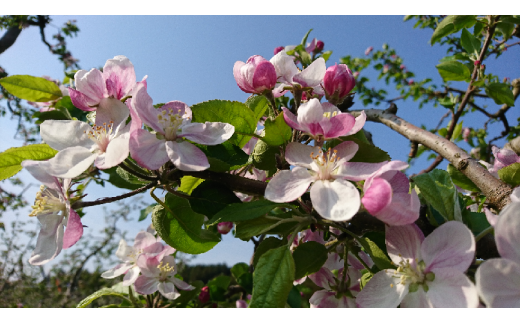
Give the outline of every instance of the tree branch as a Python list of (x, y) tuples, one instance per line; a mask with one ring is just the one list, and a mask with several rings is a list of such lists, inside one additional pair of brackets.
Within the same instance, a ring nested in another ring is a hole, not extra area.
[(155, 181), (128, 193), (123, 194), (118, 196), (105, 198), (96, 200), (97, 201), (89, 201), (85, 202), (81, 201), (78, 201), (70, 206), (74, 209), (78, 209), (86, 207), (104, 204), (113, 202), (130, 197), (145, 191), (157, 185), (157, 181)]
[(22, 30), (23, 29), (18, 26), (11, 26), (0, 39), (0, 54), (1, 54), (15, 43), (15, 42)]

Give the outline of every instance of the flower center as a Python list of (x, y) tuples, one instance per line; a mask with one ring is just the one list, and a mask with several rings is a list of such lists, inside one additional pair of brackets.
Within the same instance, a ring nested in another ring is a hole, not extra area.
[(338, 112), (336, 111), (332, 112), (327, 112), (323, 113), (323, 116), (329, 119), (338, 115)]
[[(395, 277), (400, 278), (400, 283), (403, 285), (409, 284), (409, 292), (416, 292), (421, 285), (425, 292), (429, 291), (428, 290), (427, 282), (432, 282), (435, 278), (435, 274), (432, 272), (425, 273), (425, 264), (422, 260), (418, 262), (416, 258), (417, 266), (412, 266), (407, 258), (406, 262), (403, 258), (400, 262), (396, 272), (397, 276), (393, 276)], [(394, 287), (392, 283), (389, 287)]]
[[(164, 110), (157, 116), (159, 124), (161, 125), (164, 130), (164, 138), (168, 141), (172, 141), (176, 140), (178, 132), (180, 132), (179, 128), (183, 123), (184, 119), (183, 116), (175, 112), (171, 109), (167, 110), (169, 111)], [(189, 117), (186, 116), (185, 119), (189, 121)], [(183, 115), (187, 115), (186, 111)]]
[(336, 169), (338, 165), (337, 164), (340, 158), (337, 154), (337, 150), (329, 148), (326, 152), (320, 151), (318, 155), (315, 156), (313, 152), (310, 155), (316, 165), (318, 169), (317, 178), (320, 180), (331, 180), (333, 179), (332, 175)]
[(40, 192), (37, 192), (34, 205), (32, 207), (32, 212), (28, 215), (31, 217), (36, 216), (42, 214), (56, 213), (62, 212), (64, 215), (66, 210), (66, 205), (60, 198), (57, 194), (53, 194), (53, 190), (47, 189), (44, 185), (40, 185)]
[(161, 261), (157, 268), (160, 269), (160, 275), (159, 280), (161, 281), (165, 281), (171, 275), (172, 275), (175, 269), (175, 267), (169, 265), (171, 264), (167, 263), (163, 265), (163, 262)]
[(85, 131), (90, 139), (93, 140), (97, 144), (98, 148), (101, 152), (105, 152), (111, 138), (113, 129), (113, 121), (110, 121), (108, 125), (105, 123), (101, 126), (94, 125), (88, 133)]

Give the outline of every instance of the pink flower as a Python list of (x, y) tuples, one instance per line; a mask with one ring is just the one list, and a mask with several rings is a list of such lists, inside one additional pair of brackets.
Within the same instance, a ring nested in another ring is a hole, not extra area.
[(285, 107), (282, 108), (284, 112), (284, 119), (289, 126), (293, 128), (307, 133), (315, 139), (319, 137), (324, 140), (335, 138), (342, 136), (347, 136), (358, 132), (363, 126), (366, 120), (366, 116), (364, 112), (356, 118), (347, 113), (343, 113), (335, 106), (329, 103), (325, 103), (321, 104), (318, 99), (313, 98), (301, 105), (298, 110), (298, 116), (296, 116)]
[(400, 304), (405, 307), (478, 307), (479, 301), (476, 288), (464, 273), (473, 261), (475, 252), (475, 240), (472, 233), (464, 224), (454, 221), (449, 221), (436, 229), (426, 238), (416, 225), (394, 226), (386, 226), (386, 242), (388, 254), (398, 269), (386, 269), (375, 274), (358, 295), (356, 302), (359, 307), (395, 307)]
[(186, 171), (201, 171), (209, 168), (209, 163), (205, 154), (197, 147), (184, 139), (206, 145), (217, 145), (229, 139), (234, 134), (234, 126), (226, 123), (217, 122), (191, 123), (192, 111), (185, 103), (178, 101), (171, 101), (159, 108), (154, 108), (152, 99), (148, 94), (143, 84), (137, 84), (131, 103), (132, 108), (140, 119), (157, 133), (153, 134), (144, 129), (135, 129), (130, 136), (130, 153), (139, 165), (152, 170), (158, 169), (170, 159), (178, 169)]
[(71, 208), (68, 193), (71, 183), (71, 179), (62, 179), (51, 176), (41, 167), (41, 162), (30, 160), (26, 160), (22, 162), (22, 167), (26, 168), (32, 176), (41, 182), (40, 191), (36, 194), (35, 204), (32, 211), (28, 216), (36, 216), (41, 225), (35, 248), (28, 262), (33, 265), (42, 265), (53, 259), (64, 249), (70, 248), (80, 239), (83, 233), (83, 227), (80, 216)]
[(386, 63), (383, 67), (382, 73), (387, 73), (389, 70), (390, 66), (387, 64)]
[(278, 54), (280, 52), (286, 48), (283, 46), (278, 46), (280, 47), (276, 47), (274, 50), (274, 55)]
[(248, 306), (247, 302), (244, 300), (237, 300), (236, 303), (236, 308), (247, 308)]
[(463, 128), (462, 132), (462, 136), (464, 141), (468, 142), (470, 134), (471, 134), (471, 129), (466, 127), (464, 128)]
[(150, 233), (142, 231), (137, 234), (133, 247), (128, 246), (125, 240), (121, 239), (115, 255), (122, 261), (122, 263), (105, 272), (100, 276), (107, 279), (111, 279), (119, 276), (125, 274), (123, 281), (123, 286), (130, 286), (136, 281), (140, 273), (140, 269), (137, 265), (137, 260), (142, 256), (156, 256), (160, 254), (160, 261), (164, 255), (169, 255), (175, 252), (175, 249), (167, 245), (165, 246), (156, 238)]
[(520, 157), (513, 151), (509, 149), (500, 149), (495, 146), (492, 147), (492, 152), (495, 158), (494, 164), (492, 165), (484, 161), (480, 161), (480, 163), (485, 165), (490, 173), (494, 176), (498, 178), (498, 170), (513, 164), (520, 162)]
[(233, 228), (233, 222), (219, 222), (217, 226), (217, 231), (222, 234), (226, 234), (230, 232)]
[(137, 264), (141, 271), (142, 275), (138, 277), (135, 283), (135, 288), (138, 293), (145, 295), (151, 294), (158, 291), (165, 297), (171, 300), (175, 299), (180, 296), (175, 287), (176, 287), (182, 290), (193, 290), (194, 287), (175, 277), (177, 270), (174, 257), (170, 256), (164, 256), (161, 261), (156, 257), (146, 258), (148, 257), (138, 257)]
[(316, 44), (315, 51), (319, 53), (320, 52), (324, 49), (324, 42), (320, 40), (318, 40)]
[(490, 259), (480, 265), (475, 275), (476, 283), (479, 295), (485, 304), (489, 307), (520, 307), (520, 188), (516, 188), (511, 196), (512, 202), (501, 211), (495, 226), (495, 239), (498, 251), (502, 258)]
[(390, 161), (369, 177), (364, 184), (364, 195), (361, 201), (369, 213), (384, 222), (390, 225), (401, 225), (410, 224), (416, 221), (419, 216), (420, 202), (416, 192), (413, 189), (409, 195), (409, 181), (405, 174), (400, 171), (408, 167), (407, 163), (400, 161)]
[(365, 55), (367, 56), (372, 52), (373, 48), (371, 45), (370, 47), (368, 47), (365, 51)]
[(327, 69), (322, 84), (325, 91), (325, 95), (327, 99), (333, 103), (341, 103), (344, 99), (354, 87), (356, 83), (351, 71), (346, 64), (337, 64), (334, 66), (332, 66)]
[(401, 64), (400, 67), (401, 70), (403, 70), (407, 67), (403, 64)]
[(249, 58), (246, 63), (239, 61), (236, 62), (233, 69), (233, 73), (238, 86), (245, 92), (248, 93), (262, 94), (264, 91), (273, 89), (277, 81), (275, 68), (274, 68), (273, 64), (257, 54)]
[(203, 288), (202, 286), (201, 292), (200, 292), (198, 297), (199, 301), (203, 304), (208, 302), (210, 299), (209, 288), (208, 286), (204, 286)]
[(353, 142), (347, 141), (337, 145), (334, 149), (323, 152), (320, 147), (312, 147), (297, 143), (289, 143), (285, 152), (286, 159), (289, 164), (295, 166), (290, 170), (283, 170), (275, 175), (268, 184), (265, 193), (265, 198), (272, 201), (281, 203), (293, 201), (305, 193), (310, 185), (314, 183), (310, 190), (310, 197), (314, 208), (322, 217), (335, 221), (346, 221), (352, 218), (359, 210), (360, 202), (360, 196), (357, 188), (347, 180), (359, 181), (366, 178), (372, 173), (381, 167), (381, 164), (356, 163), (346, 163), (355, 155), (359, 146)]

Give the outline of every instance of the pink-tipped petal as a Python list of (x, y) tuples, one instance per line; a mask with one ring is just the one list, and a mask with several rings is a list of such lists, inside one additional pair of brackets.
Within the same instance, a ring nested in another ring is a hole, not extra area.
[(121, 101), (114, 98), (107, 98), (101, 100), (96, 112), (96, 117), (95, 122), (97, 126), (104, 126), (104, 124), (108, 125), (112, 123), (113, 125), (113, 131), (119, 128), (124, 127), (128, 118), (130, 114), (129, 108), (123, 103)]
[(95, 111), (97, 107), (90, 107), (88, 104), (88, 100), (86, 96), (82, 93), (78, 91), (71, 88), (68, 88), (70, 98), (72, 103), (75, 107), (84, 111)]
[(355, 124), (355, 118), (349, 114), (345, 113), (341, 113), (337, 115), (330, 118), (330, 125), (327, 129), (322, 125), (323, 130), (324, 128), (324, 134), (325, 138), (336, 138), (342, 136), (344, 136), (351, 131), (352, 128)]
[(286, 107), (282, 107), (282, 108), (284, 115), (284, 119), (285, 121), (291, 128), (296, 129), (302, 131), (308, 131), (308, 129), (306, 127), (305, 129), (303, 128), (299, 125), (297, 117), (288, 109)]
[(210, 167), (209, 162), (204, 152), (194, 145), (186, 141), (177, 142), (171, 141), (166, 141), (166, 151), (169, 158), (178, 169), (185, 171), (202, 171)]
[(147, 89), (145, 83), (139, 82), (135, 87), (133, 91), (134, 95), (131, 101), (131, 105), (136, 112), (141, 120), (147, 125), (160, 134), (164, 134), (164, 130), (158, 119), (158, 115), (162, 111), (153, 107), (153, 101), (149, 94), (147, 93)]
[(354, 185), (347, 181), (341, 179), (337, 179), (332, 182), (324, 180), (319, 180), (315, 182), (310, 191), (311, 200), (315, 209), (323, 218), (335, 221), (345, 221), (349, 220), (358, 212), (360, 205), (360, 196), (358, 191)]
[(154, 135), (143, 129), (137, 129), (136, 131), (132, 132), (130, 136), (129, 147), (130, 153), (133, 159), (141, 166), (153, 170), (157, 170), (169, 160), (166, 150), (166, 144), (165, 140), (160, 140)]
[(81, 237), (83, 234), (83, 227), (81, 219), (77, 213), (72, 209), (70, 209), (67, 225), (64, 233), (63, 240), (63, 249), (67, 249), (74, 245)]
[(293, 201), (298, 198), (306, 192), (309, 186), (314, 180), (308, 170), (302, 167), (297, 166), (290, 170), (283, 170), (273, 177), (266, 187), (265, 198), (271, 201), (280, 203)]
[(355, 300), (351, 298), (345, 297), (347, 296), (342, 296), (339, 298), (336, 297), (336, 292), (329, 291), (325, 290), (319, 290), (314, 293), (309, 300), (311, 308), (355, 308)]
[(366, 115), (364, 111), (361, 111), (360, 115), (359, 116), (355, 118), (355, 123), (349, 132), (348, 132), (343, 136), (348, 136), (356, 133), (360, 131), (366, 122)]
[(416, 264), (418, 259), (421, 259), (420, 249), (421, 251), (421, 244), (424, 240), (424, 236), (422, 232), (414, 223), (410, 225), (398, 226), (386, 226), (386, 244), (388, 253), (392, 261), (397, 265), (402, 261), (408, 261), (412, 264)]
[(374, 215), (389, 205), (392, 201), (392, 188), (389, 183), (385, 180), (381, 178), (377, 178), (372, 181), (372, 185), (366, 190), (365, 190), (363, 198), (361, 200), (363, 204), (367, 210), (370, 214)]
[(351, 162), (345, 162), (338, 168), (337, 175), (343, 178), (354, 181), (358, 181), (365, 180), (387, 163), (387, 161), (379, 163), (373, 163)]
[(308, 278), (313, 281), (316, 285), (320, 287), (328, 290), (332, 290), (331, 286), (335, 284), (335, 276), (329, 269), (325, 268), (321, 268), (319, 271), (309, 275)]
[(108, 94), (115, 96), (115, 98), (120, 99), (129, 94), (133, 87), (136, 83), (136, 77), (134, 67), (128, 58), (122, 55), (118, 55), (112, 59), (108, 59), (103, 69), (103, 75), (106, 80), (110, 79), (113, 84), (113, 92)]
[(98, 105), (101, 99), (108, 97), (107, 88), (106, 90), (105, 81), (102, 74), (98, 69), (93, 68), (88, 72), (84, 70), (80, 70), (75, 74), (74, 78), (75, 80), (76, 90), (82, 93), (86, 98), (86, 102), (89, 106), (93, 106)]
[(140, 294), (146, 295), (151, 294), (157, 291), (159, 287), (159, 282), (156, 278), (152, 277), (149, 277), (142, 275), (136, 279), (134, 286), (135, 284), (135, 290)]

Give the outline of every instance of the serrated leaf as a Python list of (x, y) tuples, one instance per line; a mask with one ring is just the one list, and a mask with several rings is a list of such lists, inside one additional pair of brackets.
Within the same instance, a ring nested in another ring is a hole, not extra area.
[(198, 254), (206, 252), (212, 249), (220, 240), (216, 235), (206, 230), (201, 229), (204, 220), (204, 216), (193, 211), (190, 206), (187, 200), (171, 194), (166, 194), (165, 203), (174, 214), (167, 211), (160, 205), (155, 207), (152, 216), (152, 222), (158, 234), (166, 243), (179, 251), (191, 254)]
[(463, 189), (475, 192), (480, 192), (480, 189), (468, 178), (454, 166), (452, 164), (448, 164), (447, 170), (454, 184), (458, 186)]
[(293, 252), (293, 257), (295, 265), (295, 279), (299, 279), (306, 276), (316, 272), (324, 265), (327, 260), (328, 256), (327, 250), (324, 245), (314, 241), (310, 241), (299, 245)]
[(194, 189), (191, 194), (192, 198), (189, 199), (189, 203), (194, 211), (207, 216), (210, 218), (214, 216), (218, 212), (226, 207), (230, 204), (237, 203), (242, 203), (240, 199), (227, 187), (217, 182), (207, 180), (203, 182)]
[(440, 63), (436, 67), (439, 73), (445, 82), (448, 81), (465, 81), (470, 79), (471, 73), (467, 66), (457, 61), (451, 60), (453, 61), (448, 61)]
[(266, 111), (269, 107), (269, 103), (266, 97), (265, 97), (261, 95), (257, 95), (259, 96), (254, 96), (248, 99), (245, 103), (253, 112), (256, 121), (258, 122), (264, 115)]
[(269, 250), (280, 247), (286, 243), (282, 240), (278, 239), (275, 237), (268, 237), (261, 242), (256, 249), (253, 256), (253, 265), (256, 269), (258, 261), (263, 254)]
[(202, 179), (190, 176), (183, 176), (181, 179), (181, 184), (178, 190), (187, 194), (190, 195), (197, 186), (204, 182), (204, 179)]
[(13, 75), (0, 79), (0, 84), (11, 94), (21, 99), (22, 99), (34, 102), (46, 102), (58, 99), (58, 98), (62, 97), (62, 93), (58, 86), (55, 83), (40, 77), (36, 77), (28, 75)]
[(285, 144), (291, 140), (292, 132), (292, 128), (287, 125), (284, 119), (283, 114), (279, 114), (274, 120), (270, 119), (270, 118), (265, 121), (265, 129), (264, 135), (262, 138), (263, 141), (272, 146), (279, 146)]
[(85, 308), (95, 300), (103, 296), (116, 296), (122, 298), (127, 301), (130, 302), (130, 300), (122, 294), (115, 291), (114, 289), (110, 288), (104, 288), (100, 290), (99, 290), (88, 296), (79, 303), (76, 307), (77, 308)]
[(277, 207), (283, 207), (294, 208), (294, 206), (287, 204), (280, 204), (276, 203), (266, 200), (259, 200), (246, 203), (237, 203), (228, 205), (217, 213), (208, 221), (208, 225), (215, 224), (221, 222), (231, 222), (251, 220), (257, 218), (266, 214), (272, 210)]
[(481, 44), (480, 40), (478, 39), (470, 33), (464, 28), (462, 31), (461, 36), (461, 44), (465, 51), (469, 54), (474, 54), (479, 55)]
[(491, 83), (485, 86), (485, 90), (486, 94), (494, 100), (496, 104), (506, 104), (509, 106), (514, 106), (514, 96), (511, 89), (509, 85), (505, 83)]
[(254, 150), (250, 157), (254, 166), (258, 169), (267, 171), (273, 175), (277, 169), (276, 164), (276, 160), (275, 155), (280, 153), (279, 147), (270, 146), (266, 143), (260, 140), (259, 140), (255, 146)]
[(0, 181), (11, 177), (18, 173), (22, 168), (21, 163), (25, 160), (46, 160), (55, 156), (58, 152), (46, 144), (35, 144), (22, 147), (16, 147), (10, 148), (5, 151), (0, 153)]
[(248, 106), (243, 103), (234, 101), (212, 100), (193, 105), (191, 108), (193, 115), (193, 122), (203, 123), (207, 121), (212, 122), (222, 122), (232, 124), (235, 128), (235, 132), (232, 137), (227, 141), (242, 148), (251, 138), (251, 135), (255, 132), (257, 124), (257, 120), (252, 110)]
[(379, 247), (379, 246), (367, 237), (358, 237), (356, 238), (360, 245), (364, 248), (366, 253), (368, 253), (375, 264), (380, 270), (395, 268), (392, 264), (390, 260), (387, 256)]
[(462, 218), (457, 191), (452, 181), (448, 172), (439, 169), (435, 169), (428, 173), (417, 176), (413, 178), (413, 181), (420, 191), (425, 200), (434, 208), (448, 221), (454, 220), (462, 222)]
[(509, 39), (513, 33), (515, 28), (515, 23), (505, 22), (499, 22), (497, 25), (496, 29), (502, 33), (503, 37), (504, 40)]
[(520, 185), (520, 163), (515, 163), (498, 170), (498, 172), (499, 178), (506, 183), (512, 186), (513, 187)]
[(253, 277), (253, 293), (250, 308), (280, 308), (285, 307), (286, 302), (293, 285), (295, 270), (295, 266), (291, 252), (287, 246), (283, 246), (279, 248), (269, 250), (259, 259), (258, 264)]

